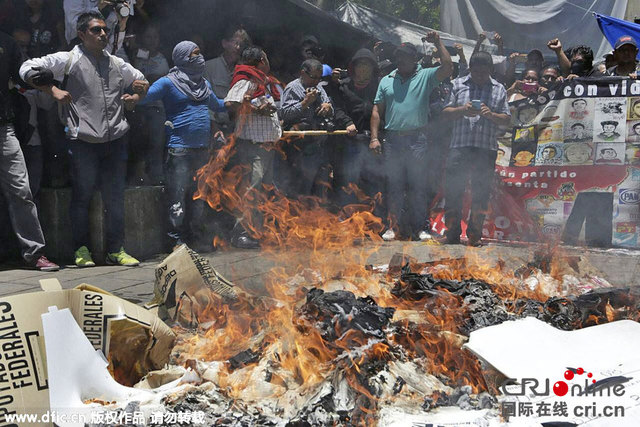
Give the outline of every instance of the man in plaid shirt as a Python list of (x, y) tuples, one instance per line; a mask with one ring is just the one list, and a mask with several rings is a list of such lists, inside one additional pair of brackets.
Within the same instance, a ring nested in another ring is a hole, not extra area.
[(445, 221), (447, 228), (445, 243), (459, 243), (461, 230), (460, 222), (463, 196), (469, 180), (472, 197), (471, 213), (467, 228), (468, 243), (474, 246), (481, 245), (482, 229), (494, 176), (494, 170), (498, 147), (497, 138), (501, 133), (500, 128), (508, 126), (511, 120), (505, 87), (491, 77), (493, 69), (492, 57), (487, 52), (475, 52), (469, 61), (470, 75), (453, 80), (453, 88), (442, 114), (444, 118), (455, 122), (445, 174)]

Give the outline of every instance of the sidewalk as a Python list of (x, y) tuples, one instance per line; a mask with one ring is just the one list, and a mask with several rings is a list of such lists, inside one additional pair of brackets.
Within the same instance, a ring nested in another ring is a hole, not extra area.
[[(139, 267), (100, 266), (90, 268), (80, 269), (73, 266), (66, 267), (57, 272), (46, 273), (7, 266), (0, 266), (0, 296), (40, 291), (39, 279), (57, 277), (65, 289), (72, 288), (82, 283), (86, 283), (96, 286), (135, 303), (145, 303), (153, 298), (155, 267), (168, 254), (161, 254), (152, 259), (142, 262)], [(422, 262), (450, 257), (461, 257), (467, 255), (484, 259), (493, 264), (498, 259), (502, 259), (507, 269), (515, 270), (532, 259), (533, 250), (532, 246), (509, 246), (501, 244), (492, 244), (479, 248), (469, 248), (459, 245), (433, 246), (418, 242), (384, 242), (368, 260), (367, 264), (377, 265), (387, 264), (394, 253), (403, 252)], [(273, 257), (260, 251), (235, 249), (227, 251), (220, 251), (202, 255), (209, 259), (216, 270), (235, 283), (257, 293), (264, 292), (263, 278), (276, 264)], [(619, 249), (601, 250), (578, 248), (566, 248), (566, 253), (572, 256), (583, 256), (612, 284), (619, 287), (640, 286), (640, 252)], [(289, 266), (303, 265), (309, 252), (303, 251), (293, 251), (286, 254)], [(363, 249), (357, 247), (353, 249), (357, 251)]]

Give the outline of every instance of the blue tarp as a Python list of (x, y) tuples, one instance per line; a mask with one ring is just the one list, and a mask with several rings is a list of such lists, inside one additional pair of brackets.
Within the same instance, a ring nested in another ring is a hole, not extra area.
[[(640, 25), (635, 23), (615, 18), (610, 16), (595, 14), (600, 29), (610, 44), (614, 46), (618, 38), (625, 35), (629, 35), (633, 37), (638, 45), (640, 45)], [(637, 57), (640, 60), (640, 51)]]

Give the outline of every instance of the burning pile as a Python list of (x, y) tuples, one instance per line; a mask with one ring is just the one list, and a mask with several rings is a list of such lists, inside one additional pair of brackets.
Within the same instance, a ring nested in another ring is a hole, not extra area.
[[(486, 382), (482, 364), (474, 355), (462, 347), (471, 331), (519, 317), (534, 316), (566, 330), (623, 318), (638, 319), (638, 296), (635, 292), (607, 289), (586, 293), (608, 284), (591, 276), (578, 279), (570, 274), (584, 266), (557, 253), (539, 252), (529, 264), (510, 273), (503, 262), (492, 262), (476, 257), (481, 253), (470, 249), (464, 258), (424, 264), (412, 263), (397, 268), (367, 268), (367, 259), (380, 248), (381, 220), (372, 214), (376, 201), (360, 197), (362, 203), (332, 214), (321, 200), (311, 197), (289, 200), (272, 187), (246, 192), (243, 188), (243, 169), (238, 166), (225, 172), (226, 159), (233, 151), (233, 142), (199, 172), (199, 190), (196, 197), (205, 199), (212, 208), (232, 212), (236, 217), (262, 218), (263, 224), (245, 224), (263, 245), (263, 255), (271, 256), (277, 265), (265, 279), (266, 296), (226, 288), (229, 283), (211, 272), (209, 285), (190, 291), (181, 288), (167, 271), (158, 275), (160, 293), (174, 298), (165, 308), (179, 338), (172, 355), (173, 370), (192, 372), (191, 383), (162, 400), (166, 410), (204, 410), (209, 425), (373, 425), (384, 408), (397, 408), (408, 413), (428, 411), (435, 407), (455, 405), (464, 409), (487, 409), (495, 406), (495, 389)], [(251, 212), (257, 205), (261, 215), (252, 217)], [(442, 248), (442, 258), (450, 256)]]
[[(399, 408), (407, 412), (427, 411), (439, 406), (457, 406), (464, 409), (494, 408), (496, 390), (486, 382), (482, 366), (476, 357), (462, 347), (473, 330), (521, 317), (533, 316), (566, 330), (624, 318), (638, 319), (640, 296), (636, 291), (605, 288), (569, 297), (561, 296), (563, 287), (573, 292), (578, 285), (567, 275), (562, 282), (543, 272), (534, 263), (509, 276), (501, 262), (494, 265), (470, 257), (422, 264), (407, 264), (400, 271), (354, 267), (347, 251), (342, 251), (344, 271), (338, 272), (321, 263), (325, 270), (275, 268), (269, 276), (269, 296), (257, 296), (238, 291), (233, 299), (211, 291), (194, 296), (189, 303), (190, 320), (176, 312), (178, 343), (174, 349), (172, 363), (193, 369), (196, 383), (163, 402), (173, 410), (204, 410), (211, 422), (270, 425), (327, 425), (344, 424), (369, 425), (376, 421), (382, 408)], [(558, 267), (544, 265), (549, 272)], [(580, 286), (587, 286), (587, 280), (580, 280)], [(531, 289), (532, 277), (538, 285)]]

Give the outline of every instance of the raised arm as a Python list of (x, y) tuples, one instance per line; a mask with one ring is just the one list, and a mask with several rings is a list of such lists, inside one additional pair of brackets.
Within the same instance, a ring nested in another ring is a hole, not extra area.
[(564, 52), (562, 48), (562, 44), (558, 38), (554, 38), (547, 43), (547, 47), (553, 51), (554, 51), (557, 57), (558, 62), (559, 66), (562, 76), (566, 76), (570, 73), (571, 67), (571, 63), (569, 59)]
[(428, 33), (426, 37), (427, 41), (435, 45), (440, 57), (440, 65), (436, 72), (436, 76), (439, 82), (444, 81), (450, 77), (453, 72), (453, 64), (449, 53), (442, 42), (437, 32), (433, 31)]

